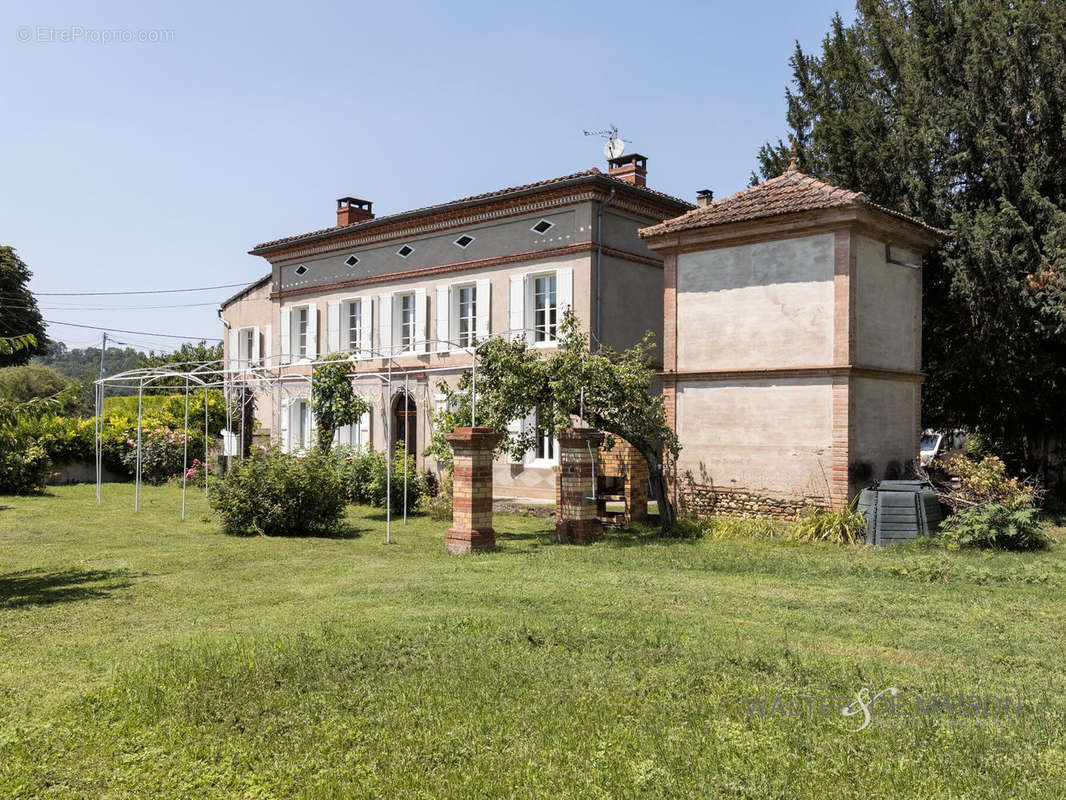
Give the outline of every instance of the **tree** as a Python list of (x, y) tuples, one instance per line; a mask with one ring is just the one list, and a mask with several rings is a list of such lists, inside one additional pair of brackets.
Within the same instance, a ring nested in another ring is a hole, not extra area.
[(317, 447), (323, 453), (329, 453), (335, 433), (338, 428), (358, 422), (361, 416), (370, 411), (370, 403), (355, 393), (352, 378), (352, 364), (347, 354), (337, 353), (326, 358), (324, 362), (314, 367), (312, 386), (312, 405), (317, 428)]
[(35, 354), (44, 352), (48, 342), (45, 332), (45, 325), (35, 299), (27, 287), (32, 274), (28, 267), (18, 256), (14, 248), (0, 244), (0, 337), (32, 337), (32, 343), (16, 349), (0, 348), (0, 367), (26, 364)]
[(76, 383), (52, 368), (39, 364), (32, 363), (20, 366), (0, 368), (0, 385), (6, 388), (9, 398), (14, 402), (19, 403), (34, 399), (52, 396)]
[[(660, 525), (665, 532), (674, 526), (676, 516), (667, 491), (661, 461), (664, 455), (676, 459), (680, 449), (678, 439), (667, 423), (663, 396), (652, 387), (656, 375), (650, 355), (655, 346), (650, 332), (641, 343), (619, 354), (606, 348), (594, 353), (590, 350), (588, 334), (582, 332), (574, 314), (568, 311), (560, 327), (559, 348), (545, 357), (522, 338), (510, 342), (502, 338), (491, 339), (481, 346), (478, 359), (476, 423), (504, 433), (497, 452), (508, 452), (518, 460), (544, 435), (555, 435), (572, 426), (575, 416), (608, 435), (607, 446), (613, 445), (614, 436), (629, 443), (647, 459), (659, 499)], [(446, 401), (444, 410), (438, 412), (429, 453), (442, 463), (451, 461), (451, 448), (444, 436), (455, 427), (471, 424), (470, 396), (473, 375), (465, 372), (454, 389), (442, 381), (438, 386)], [(537, 425), (516, 430), (509, 423), (536, 414)]]
[[(221, 383), (223, 378), (222, 370), (223, 346), (222, 341), (208, 346), (205, 339), (198, 342), (185, 342), (173, 351), (150, 351), (147, 355), (139, 353), (138, 366), (142, 368), (171, 366), (177, 371), (189, 371), (198, 368), (197, 374), (199, 378), (209, 383)], [(164, 379), (153, 384), (157, 386), (169, 386), (173, 388), (184, 388), (184, 379)]]
[[(1066, 5), (1060, 0), (1021, 0), (1008, 4), (984, 0), (926, 0), (891, 2), (860, 0), (855, 23), (846, 26), (836, 15), (816, 57), (795, 46), (786, 121), (797, 144), (799, 167), (829, 182), (866, 192), (873, 200), (951, 231), (950, 240), (926, 257), (924, 283), (925, 426), (979, 429), (1012, 467), (1045, 475), (1052, 443), (1066, 427), (1066, 136)], [(764, 178), (779, 174), (788, 160), (788, 148), (781, 140), (758, 151), (759, 173)]]

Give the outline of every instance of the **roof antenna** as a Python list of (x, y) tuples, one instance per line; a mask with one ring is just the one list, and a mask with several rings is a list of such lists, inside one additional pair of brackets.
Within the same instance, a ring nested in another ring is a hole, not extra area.
[(608, 160), (612, 160), (620, 157), (624, 153), (625, 145), (629, 140), (625, 140), (620, 137), (617, 126), (612, 123), (608, 129), (596, 131), (584, 130), (583, 132), (584, 136), (600, 136), (607, 139), (604, 149), (604, 153)]

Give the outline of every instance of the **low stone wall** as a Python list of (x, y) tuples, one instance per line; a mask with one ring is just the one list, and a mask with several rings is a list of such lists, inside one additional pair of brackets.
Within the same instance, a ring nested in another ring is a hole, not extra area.
[(829, 507), (825, 497), (809, 496), (796, 496), (784, 498), (768, 496), (740, 488), (723, 488), (692, 483), (682, 483), (678, 488), (678, 503), (680, 513), (687, 516), (706, 517), (718, 515), (750, 518), (767, 516), (792, 520), (805, 510)]

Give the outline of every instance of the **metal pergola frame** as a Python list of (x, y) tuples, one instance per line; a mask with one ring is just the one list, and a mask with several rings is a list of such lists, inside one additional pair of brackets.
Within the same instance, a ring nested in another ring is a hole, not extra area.
[[(209, 460), (210, 446), (208, 397), (210, 389), (221, 389), (226, 402), (226, 429), (232, 434), (231, 396), (238, 392), (240, 405), (239, 458), (244, 456), (245, 393), (251, 383), (254, 389), (265, 385), (272, 391), (272, 420), (277, 420), (276, 430), (280, 431), (279, 392), (286, 392), (291, 385), (307, 386), (309, 402), (313, 392), (315, 366), (337, 362), (334, 358), (311, 359), (290, 353), (258, 359), (256, 363), (234, 369), (226, 366), (236, 358), (199, 362), (175, 362), (165, 365), (130, 370), (97, 379), (94, 383), (96, 390), (96, 492), (98, 505), (102, 504), (103, 446), (103, 407), (107, 387), (137, 390), (138, 402), (134, 505), (134, 513), (138, 512), (142, 471), (142, 414), (145, 389), (161, 388), (162, 381), (184, 381), (185, 406), (181, 520), (186, 518), (190, 392), (204, 391), (204, 451), (205, 497), (209, 495)], [(393, 445), (392, 426), (393, 381), (402, 373), (404, 382), (403, 392), (408, 399), (410, 373), (471, 371), (471, 426), (475, 426), (478, 353), (491, 339), (529, 334), (534, 329), (516, 329), (493, 334), (471, 345), (463, 345), (452, 340), (435, 338), (419, 339), (417, 344), (426, 348), (424, 352), (392, 349), (388, 352), (369, 348), (334, 351), (330, 356), (345, 352), (353, 365), (359, 361), (384, 359), (386, 368), (352, 373), (353, 384), (361, 380), (375, 380), (385, 392), (385, 401), (382, 405), (385, 427), (386, 473), (386, 543), (391, 543), (391, 501)], [(448, 344), (450, 352), (461, 351), (471, 356), (471, 364), (445, 367), (405, 366), (397, 362), (397, 356), (424, 356), (439, 352), (428, 348)], [(406, 456), (404, 462), (404, 497), (403, 520), (406, 524), (408, 471)], [(294, 368), (307, 370), (307, 374), (292, 372)], [(223, 378), (209, 379), (218, 374)]]

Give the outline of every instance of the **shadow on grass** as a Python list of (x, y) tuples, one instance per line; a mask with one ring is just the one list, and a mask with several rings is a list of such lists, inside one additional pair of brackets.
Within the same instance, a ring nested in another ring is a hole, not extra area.
[[(264, 538), (293, 539), (317, 539), (348, 540), (360, 538), (365, 532), (369, 532), (369, 528), (356, 526), (346, 522), (342, 522), (336, 528), (326, 531), (300, 532), (264, 535)], [(258, 533), (254, 532), (232, 533), (224, 532), (225, 535), (240, 539), (249, 539), (259, 537)]]
[(83, 570), (75, 569), (53, 572), (37, 569), (0, 574), (0, 610), (33, 606), (43, 606), (76, 601), (107, 598), (115, 590), (131, 586), (133, 577), (141, 577), (146, 573), (133, 573), (126, 570)]

